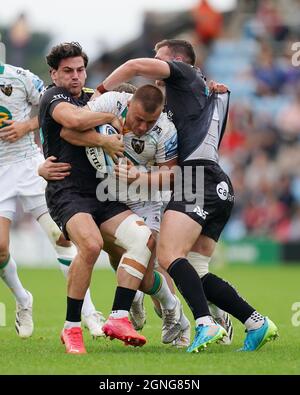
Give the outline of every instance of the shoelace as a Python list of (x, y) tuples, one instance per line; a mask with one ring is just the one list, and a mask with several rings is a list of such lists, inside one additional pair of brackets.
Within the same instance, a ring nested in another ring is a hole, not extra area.
[(163, 311), (163, 315), (164, 323), (165, 323), (167, 327), (172, 325), (175, 321), (175, 314), (176, 310), (175, 308), (172, 310), (165, 310)]
[(16, 312), (19, 318), (19, 320), (21, 320), (26, 324), (31, 324), (31, 320), (30, 309), (28, 308), (22, 308)]
[(71, 329), (69, 335), (70, 335), (69, 338), (71, 345), (77, 347), (81, 347), (82, 345), (83, 340), (82, 337), (82, 333), (80, 329), (74, 328), (76, 329)]

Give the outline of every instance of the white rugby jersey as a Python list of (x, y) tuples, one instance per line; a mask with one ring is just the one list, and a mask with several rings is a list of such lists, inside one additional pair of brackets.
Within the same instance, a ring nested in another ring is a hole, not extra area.
[[(177, 131), (174, 124), (168, 119), (167, 114), (162, 113), (153, 127), (142, 136), (141, 137), (135, 136), (133, 132), (129, 131), (125, 131), (123, 140), (125, 147), (125, 151), (128, 152), (139, 165), (145, 166), (148, 171), (153, 164), (162, 164), (177, 157)], [(109, 112), (125, 119), (128, 109), (127, 104), (133, 95), (125, 92), (108, 92), (93, 100), (87, 103), (92, 112)]]
[[(35, 75), (28, 70), (6, 64), (0, 64), (0, 129), (6, 125), (2, 120), (27, 121), (30, 117), (32, 106), (38, 106), (40, 94), (43, 88), (43, 82)], [(6, 142), (0, 139), (0, 166), (24, 160), (35, 155), (40, 151), (34, 140), (34, 133), (30, 132), (16, 142), (12, 143)]]

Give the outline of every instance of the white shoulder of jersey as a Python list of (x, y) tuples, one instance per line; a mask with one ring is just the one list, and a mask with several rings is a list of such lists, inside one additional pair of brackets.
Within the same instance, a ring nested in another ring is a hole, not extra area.
[(163, 112), (162, 112), (156, 124), (153, 128), (154, 131), (158, 130), (160, 132), (159, 134), (160, 138), (164, 139), (168, 139), (169, 137), (173, 135), (177, 135), (177, 130), (173, 122), (168, 118), (167, 113)]
[(99, 97), (94, 100), (89, 101), (87, 104), (91, 111), (98, 112), (111, 112), (116, 114), (121, 115), (124, 110), (127, 106), (128, 102), (133, 95), (125, 92), (116, 92), (112, 91), (103, 94)]
[(34, 74), (29, 70), (14, 66), (9, 64), (5, 64), (4, 71), (4, 76), (11, 77), (15, 77), (19, 79), (24, 81), (29, 80), (38, 80), (42, 82), (40, 78)]

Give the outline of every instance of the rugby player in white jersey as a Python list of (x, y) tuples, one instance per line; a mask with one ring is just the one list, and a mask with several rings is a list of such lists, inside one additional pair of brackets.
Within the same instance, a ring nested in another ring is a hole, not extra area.
[[(45, 160), (34, 140), (34, 130), (38, 129), (38, 123), (37, 116), (32, 115), (39, 102), (40, 94), (43, 88), (43, 82), (35, 75), (27, 70), (7, 64), (0, 64), (0, 199), (0, 276), (13, 293), (16, 299), (16, 317), (15, 326), (18, 334), (22, 339), (32, 336), (34, 326), (32, 318), (32, 306), (33, 298), (30, 292), (24, 288), (18, 276), (16, 263), (9, 251), (9, 233), (16, 209), (18, 199), (21, 201), (24, 211), (32, 214), (46, 233), (56, 252), (62, 271), (66, 274), (72, 259), (76, 252), (74, 246), (64, 238), (61, 232), (48, 213), (45, 197), (45, 182), (37, 173), (38, 165)], [(102, 325), (105, 320), (101, 313), (97, 312), (91, 300), (89, 289), (86, 294), (82, 311), (83, 322), (93, 336), (103, 336)], [(68, 174), (69, 165), (61, 164), (55, 169)]]
[[(150, 170), (151, 165), (156, 164), (160, 166), (172, 167), (176, 163), (177, 153), (177, 133), (173, 123), (168, 120), (167, 116), (164, 112), (155, 124), (151, 129), (147, 129), (147, 125), (139, 121), (140, 109), (136, 109), (134, 101), (131, 103), (133, 94), (110, 92), (109, 94), (105, 94), (95, 100), (88, 103), (89, 108), (94, 111), (102, 111), (113, 112), (118, 116), (122, 117), (125, 125), (124, 136), (123, 140), (125, 145), (125, 149), (133, 161), (140, 166), (144, 166), (145, 171)], [(160, 223), (160, 211), (161, 203), (158, 201), (154, 202), (145, 200), (137, 202), (127, 201), (127, 205), (135, 212), (144, 218), (146, 223), (153, 232), (158, 232)], [(171, 308), (174, 298), (170, 297), (170, 292), (163, 287), (161, 292), (163, 301), (162, 303), (163, 318), (166, 314), (166, 311), (170, 310), (168, 317), (164, 320), (170, 322)], [(67, 131), (63, 131), (62, 135), (67, 139), (74, 144), (85, 145), (92, 141), (81, 133), (76, 134)], [(190, 328), (185, 318), (183, 320), (181, 336), (176, 339), (175, 344), (181, 346), (188, 344)], [(40, 174), (46, 178), (55, 177), (55, 173), (51, 173), (51, 165), (48, 160), (44, 165), (40, 166)], [(155, 280), (159, 276), (157, 272), (154, 272), (154, 281), (150, 278), (150, 288), (148, 283), (146, 287), (146, 293), (153, 294), (156, 287)], [(217, 318), (221, 317), (229, 322), (226, 327), (233, 328), (228, 315), (223, 311), (215, 307), (217, 314), (212, 315)], [(142, 319), (139, 319), (139, 330), (143, 325), (143, 315), (140, 305), (140, 311), (136, 311), (136, 318), (140, 315)], [(232, 336), (230, 336), (225, 340), (226, 344), (231, 342)], [(176, 318), (175, 312), (173, 309), (173, 323)], [(112, 260), (118, 262), (119, 254)], [(168, 305), (164, 307), (164, 301), (167, 301)]]
[[(176, 163), (177, 151), (177, 133), (173, 123), (169, 121), (166, 114), (162, 113), (159, 117), (153, 117), (151, 108), (144, 107), (144, 103), (148, 96), (161, 94), (157, 87), (150, 85), (145, 85), (137, 90), (134, 95), (126, 93), (112, 92), (88, 103), (88, 107), (95, 112), (110, 112), (123, 119), (123, 140), (126, 152), (130, 154), (130, 158), (145, 171), (149, 170), (152, 165), (171, 167)], [(162, 334), (162, 343), (169, 343), (175, 341), (178, 346), (187, 346), (189, 342), (190, 325), (182, 310), (181, 304), (178, 298), (171, 292), (163, 275), (157, 271), (150, 270), (145, 276), (140, 288), (154, 299), (158, 301), (161, 307), (163, 323)], [(148, 195), (141, 200), (138, 195), (128, 197), (126, 193), (125, 199), (126, 203), (134, 213), (144, 218), (145, 222), (152, 231), (155, 237), (159, 231), (161, 202), (158, 198), (154, 201), (148, 201)], [(74, 145), (86, 146), (93, 145), (98, 137), (97, 133), (93, 131), (83, 133), (63, 128), (60, 135), (70, 143)], [(115, 269), (123, 252), (111, 243), (103, 248), (109, 253), (112, 263)], [(104, 190), (108, 183), (102, 182), (99, 186)], [(40, 174), (45, 176), (45, 172), (40, 165)], [(113, 185), (113, 177), (106, 180)], [(119, 194), (116, 199), (120, 200)]]
[[(196, 324), (196, 333), (194, 341), (187, 351), (197, 352), (206, 348), (210, 344), (218, 341), (227, 333), (212, 319), (207, 303), (206, 298), (234, 316), (246, 327), (247, 334), (241, 351), (256, 351), (268, 341), (278, 337), (277, 327), (268, 317), (264, 317), (245, 301), (229, 283), (209, 272), (208, 265), (221, 233), (230, 216), (234, 200), (234, 192), (229, 178), (218, 165), (219, 158), (218, 150), (225, 131), (229, 102), (229, 91), (222, 95), (218, 95), (208, 89), (204, 75), (195, 65), (196, 58), (193, 46), (186, 40), (168, 39), (157, 43), (155, 47), (156, 59), (133, 59), (120, 66), (96, 88), (102, 94), (113, 89), (121, 83), (130, 80), (137, 75), (162, 80), (166, 88), (166, 110), (176, 126), (178, 133), (178, 163), (182, 170), (189, 169), (193, 171), (190, 178), (183, 177), (182, 189), (186, 192), (185, 181), (189, 181), (190, 196), (183, 195), (180, 200), (174, 193), (163, 216), (157, 255), (159, 262), (169, 273), (192, 311)], [(197, 169), (203, 169), (203, 182), (197, 183)], [(194, 259), (188, 256), (189, 252), (194, 252)]]

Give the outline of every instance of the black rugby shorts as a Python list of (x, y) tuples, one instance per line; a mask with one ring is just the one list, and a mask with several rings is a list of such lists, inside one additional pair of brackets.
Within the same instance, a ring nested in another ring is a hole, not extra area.
[[(234, 191), (230, 179), (224, 172), (217, 163), (208, 160), (186, 161), (183, 166), (191, 166), (190, 179), (184, 181), (184, 176), (180, 185), (175, 185), (175, 190), (165, 210), (172, 210), (184, 213), (202, 226), (202, 230), (201, 234), (208, 236), (217, 242), (224, 227), (229, 219), (234, 203)], [(203, 166), (203, 178), (196, 177), (196, 170), (198, 166)], [(176, 192), (176, 187), (180, 186), (184, 193), (180, 193)]]

